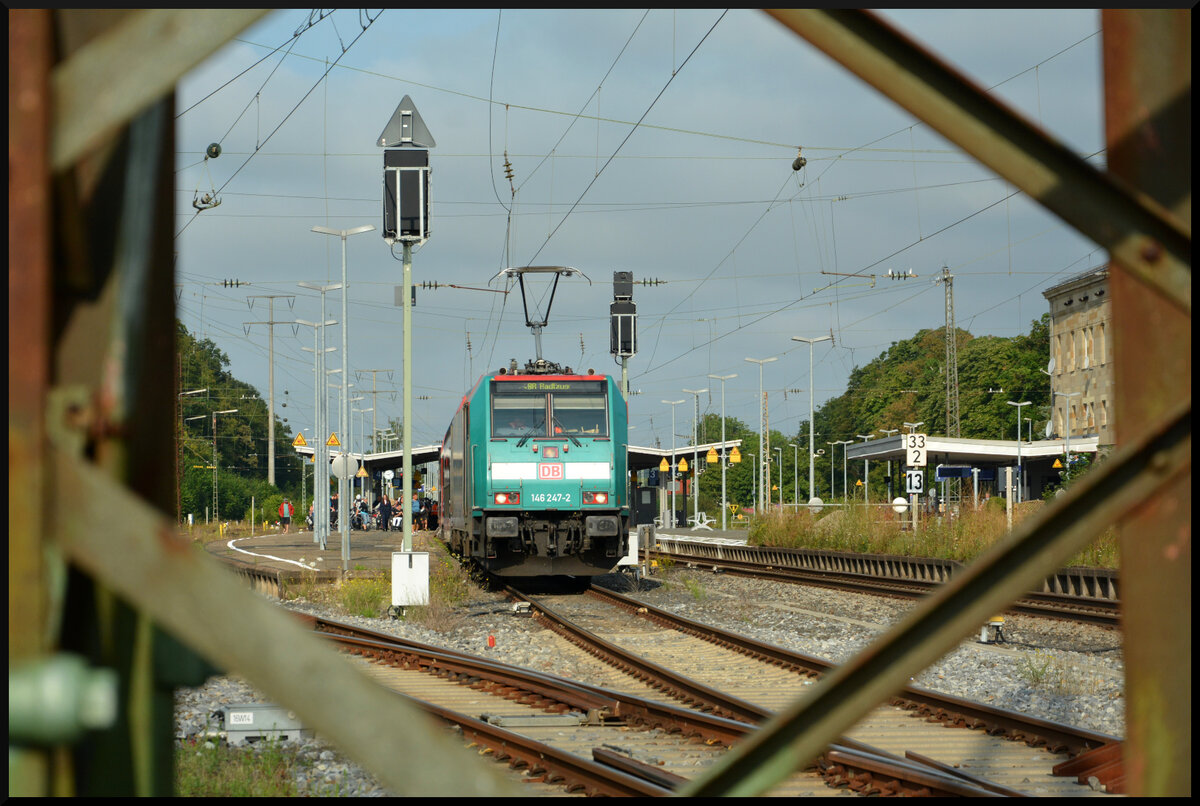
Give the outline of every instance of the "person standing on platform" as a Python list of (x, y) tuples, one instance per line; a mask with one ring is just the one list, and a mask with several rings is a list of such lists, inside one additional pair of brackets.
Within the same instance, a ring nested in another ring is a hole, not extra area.
[(383, 530), (388, 531), (390, 527), (390, 522), (392, 514), (392, 509), (391, 502), (386, 494), (382, 496), (380, 504), (380, 512)]
[(294, 508), (287, 497), (285, 497), (280, 505), (279, 510), (280, 521), (282, 525), (284, 534), (288, 534), (290, 529), (290, 523), (294, 513)]

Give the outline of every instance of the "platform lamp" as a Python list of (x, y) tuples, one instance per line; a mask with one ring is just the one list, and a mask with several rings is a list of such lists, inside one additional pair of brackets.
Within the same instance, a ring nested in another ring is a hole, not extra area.
[[(1031, 401), (1018, 402), (1010, 401), (1006, 401), (1007, 404), (1016, 407), (1017, 411), (1017, 436), (1016, 434), (1017, 447), (1018, 483), (1015, 497), (1017, 502), (1021, 501), (1023, 497), (1024, 477), (1022, 465), (1021, 448), (1021, 407), (1031, 405)], [(1068, 465), (1069, 463), (1069, 453), (1068, 455)]]
[(779, 492), (779, 503), (780, 511), (782, 514), (783, 506), (783, 482), (782, 447), (775, 447), (773, 450), (778, 454), (779, 468), (779, 482), (778, 486)]
[[(869, 459), (864, 459), (864, 503), (869, 506)], [(867, 435), (858, 434), (857, 437), (865, 441), (875, 438), (875, 434)]]
[[(887, 494), (889, 502), (893, 500), (893, 486), (892, 465), (892, 461), (889, 457), (888, 462), (888, 476), (887, 480), (888, 490)], [(881, 428), (879, 429), (885, 436), (890, 436), (899, 432), (899, 429), (885, 429)]]
[(789, 443), (789, 446), (793, 447), (794, 451), (794, 504), (797, 508), (798, 512), (798, 445), (795, 443)]
[(669, 521), (670, 526), (673, 528), (677, 525), (675, 520), (676, 516), (676, 505), (674, 477), (677, 471), (677, 464), (675, 442), (675, 406), (686, 401), (681, 399), (677, 401), (671, 401), (663, 400), (661, 402), (672, 406), (672, 455), (670, 467), (672, 477), (671, 494), (671, 515)]
[(692, 474), (693, 522), (695, 527), (699, 525), (698, 495), (699, 491), (698, 484), (698, 454), (697, 447), (699, 427), (698, 423), (699, 411), (699, 396), (708, 392), (708, 389), (702, 390), (683, 389), (684, 392), (695, 395), (695, 410), (692, 433), (693, 451)]
[[(832, 341), (832, 335), (814, 338), (810, 338), (794, 336), (790, 338), (794, 341), (803, 342), (808, 344), (810, 348), (810, 364), (809, 387), (810, 394), (809, 421), (809, 489), (810, 499), (817, 497), (815, 493), (815, 458), (814, 432), (813, 391), (814, 386), (813, 375), (813, 345), (818, 342), (826, 340)], [(831, 498), (833, 493), (831, 480)]]
[[(737, 377), (736, 373), (725, 376), (709, 374), (709, 378), (721, 381), (721, 390), (722, 409), (721, 420), (722, 430), (721, 434), (722, 446), (722, 455), (726, 453), (725, 410), (725, 401), (724, 384), (726, 380)], [(721, 527), (724, 532), (726, 528), (727, 507), (726, 492), (726, 471), (728, 462), (722, 460), (722, 491), (721, 502), (722, 516)], [(731, 455), (730, 461), (734, 461)]]
[[(765, 363), (776, 361), (779, 357), (774, 356), (762, 359), (746, 357), (745, 361), (758, 364), (760, 368), (760, 378), (758, 402), (760, 423), (759, 434), (759, 455), (757, 460), (761, 469), (758, 474), (760, 480), (764, 475), (761, 470), (766, 470), (769, 464), (769, 452), (767, 448), (768, 438), (766, 418), (763, 409), (763, 371)], [(769, 500), (769, 490), (764, 489), (766, 485), (760, 484), (760, 488), (756, 496), (755, 505), (757, 511), (760, 507), (765, 510)]]

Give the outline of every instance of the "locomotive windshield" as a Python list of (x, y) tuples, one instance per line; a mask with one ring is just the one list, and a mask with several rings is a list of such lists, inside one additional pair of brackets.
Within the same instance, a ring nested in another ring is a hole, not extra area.
[(555, 434), (562, 433), (574, 435), (607, 436), (606, 397), (599, 395), (551, 394), (551, 404)]
[(493, 397), (493, 437), (522, 437), (527, 435), (538, 436), (544, 434), (546, 429), (546, 408), (544, 395), (531, 396)]
[(540, 381), (492, 382), (492, 436), (501, 437), (608, 436), (606, 391), (604, 382), (586, 381)]

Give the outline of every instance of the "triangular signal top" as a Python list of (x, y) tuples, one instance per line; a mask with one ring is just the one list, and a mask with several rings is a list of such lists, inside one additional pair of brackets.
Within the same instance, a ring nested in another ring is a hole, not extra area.
[(431, 148), (436, 146), (434, 139), (422, 119), (410, 97), (405, 95), (378, 139), (377, 146), (386, 148), (404, 146), (420, 148)]

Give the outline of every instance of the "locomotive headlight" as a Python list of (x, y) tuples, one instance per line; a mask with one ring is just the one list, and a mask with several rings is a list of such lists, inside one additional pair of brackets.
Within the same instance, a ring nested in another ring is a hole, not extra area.
[(502, 505), (512, 505), (519, 504), (520, 500), (520, 496), (519, 492), (499, 492), (494, 494), (494, 503)]
[(607, 492), (597, 492), (585, 491), (583, 494), (583, 504), (606, 504), (608, 500)]

